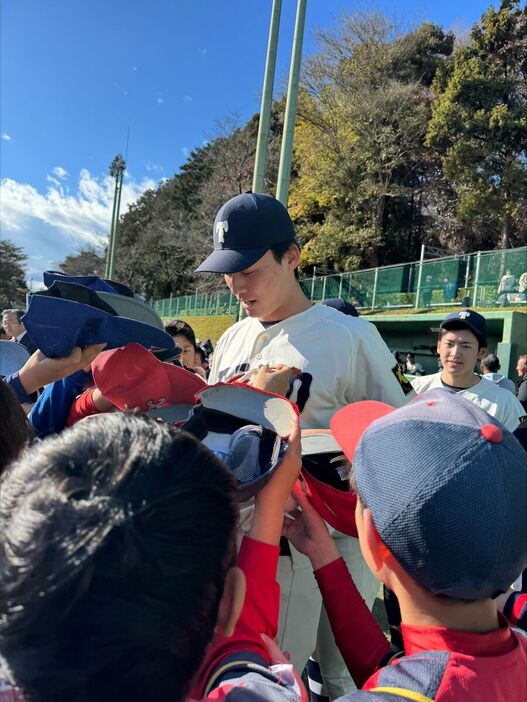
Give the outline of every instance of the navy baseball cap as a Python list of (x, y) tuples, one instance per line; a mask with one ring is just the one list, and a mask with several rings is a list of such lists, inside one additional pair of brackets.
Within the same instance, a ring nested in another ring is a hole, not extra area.
[(339, 297), (340, 298), (330, 298), (322, 300), (321, 304), (326, 306), (331, 307), (341, 312), (346, 315), (356, 317), (360, 316), (358, 312), (354, 305), (350, 303)]
[(373, 520), (381, 539), (404, 570), (418, 583), (429, 592), (467, 600), (476, 600), (494, 597), (506, 590), (527, 565), (527, 465), (521, 444), (499, 422), (473, 403), (445, 389), (436, 389), (420, 395), (404, 407), (371, 422), (358, 441), (350, 427), (365, 422), (365, 402), (357, 402), (338, 411), (331, 421), (332, 432), (346, 455), (352, 462), (357, 490), (362, 502), (371, 510)]
[(214, 250), (196, 270), (196, 272), (234, 273), (239, 272), (253, 265), (275, 244), (295, 241), (294, 226), (287, 210), (280, 201), (269, 195), (258, 193), (243, 193), (231, 199), (222, 206), (216, 216), (213, 229), (213, 238)]
[(487, 338), (486, 319), (480, 314), (472, 310), (464, 309), (450, 314), (441, 322), (440, 326), (442, 329), (451, 330), (466, 328), (472, 331), (476, 336), (482, 345), (487, 346)]

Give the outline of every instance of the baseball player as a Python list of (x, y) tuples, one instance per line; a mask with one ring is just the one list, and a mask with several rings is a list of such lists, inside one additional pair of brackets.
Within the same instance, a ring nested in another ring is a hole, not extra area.
[(415, 378), (412, 382), (413, 387), (417, 394), (436, 388), (444, 387), (466, 398), (500, 421), (510, 432), (514, 432), (524, 417), (525, 413), (520, 403), (513, 393), (474, 372), (477, 361), (482, 359), (487, 354), (487, 334), (485, 317), (472, 310), (461, 310), (450, 314), (441, 322), (437, 350), (443, 370), (433, 375)]
[[(219, 210), (214, 223), (213, 236), (214, 250), (196, 271), (222, 273), (228, 287), (240, 302), (247, 316), (225, 332), (216, 346), (209, 382), (214, 383), (264, 366), (289, 365), (301, 370), (292, 380), (288, 397), (298, 405), (302, 428), (328, 428), (331, 417), (338, 408), (359, 400), (374, 399), (399, 407), (406, 403), (412, 390), (375, 327), (364, 319), (347, 316), (327, 306), (313, 305), (301, 289), (297, 275), (300, 253), (291, 219), (285, 207), (272, 196), (256, 193), (243, 193), (226, 202)], [(290, 553), (280, 559), (279, 578), (282, 590), (281, 615), (282, 647), (290, 651), (295, 665), (302, 670), (315, 645), (321, 601), (308, 561), (291, 546)], [(329, 628), (322, 620), (317, 648), (325, 684), (332, 698), (349, 689), (352, 685)], [(373, 603), (379, 585), (366, 568), (357, 540), (337, 534), (340, 547), (353, 573), (353, 577), (370, 607)], [(329, 657), (325, 654), (328, 646), (331, 650)], [(329, 642), (322, 641), (325, 632)]]

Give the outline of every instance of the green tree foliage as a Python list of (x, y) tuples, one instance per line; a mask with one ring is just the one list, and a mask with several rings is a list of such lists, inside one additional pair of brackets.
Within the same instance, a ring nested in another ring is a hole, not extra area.
[(3, 238), (0, 242), (0, 310), (6, 308), (18, 307), (25, 308), (25, 296), (28, 291), (25, 280), (25, 273), (24, 266), (27, 256), (22, 249), (9, 240)]
[(460, 48), (449, 61), (440, 66), (433, 83), (435, 97), (426, 142), (439, 151), (444, 176), (457, 196), (456, 212), (465, 229), (478, 239), (476, 243), (493, 247), (499, 244), (503, 248), (527, 242), (527, 8), (520, 9), (519, 0), (502, 0), (499, 9), (490, 8), (472, 30), (469, 44)]
[(303, 258), (304, 265), (314, 264), (339, 269), (400, 261), (402, 256), (414, 253), (419, 245), (423, 220), (422, 193), (427, 177), (428, 163), (423, 142), (427, 127), (430, 108), (430, 85), (437, 67), (453, 50), (453, 37), (429, 22), (407, 35), (396, 36), (390, 23), (380, 15), (345, 16), (337, 33), (321, 35), (321, 51), (307, 64), (296, 142), (296, 160), (298, 175), (292, 186), (291, 205), (294, 214), (304, 220), (302, 228), (308, 241)]
[(60, 270), (69, 275), (96, 275), (103, 276), (105, 267), (105, 258), (94, 248), (81, 249), (78, 253), (69, 255), (59, 263)]

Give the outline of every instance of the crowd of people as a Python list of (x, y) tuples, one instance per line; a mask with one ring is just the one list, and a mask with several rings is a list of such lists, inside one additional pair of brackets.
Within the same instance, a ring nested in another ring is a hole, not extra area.
[[(404, 361), (389, 350), (376, 328), (341, 299), (312, 304), (297, 281), (300, 249), (288, 211), (271, 196), (245, 192), (222, 205), (213, 224), (213, 251), (196, 271), (221, 274), (247, 315), (224, 333), (213, 348), (210, 338), (202, 343), (184, 320), (163, 321), (125, 285), (96, 277), (44, 273), (47, 290), (31, 295), (27, 311), (4, 310), (2, 321), (7, 338), (0, 341), (0, 693), (0, 702), (133, 701), (314, 702), (368, 700), (380, 702), (473, 700), (495, 702), (527, 699), (527, 463), (526, 456), (527, 354), (518, 357), (518, 387), (500, 372), (499, 358), (489, 352), (485, 318), (473, 309), (455, 310), (442, 321), (437, 342), (438, 373), (426, 374), (411, 352)], [(382, 586), (389, 640), (371, 611)]]

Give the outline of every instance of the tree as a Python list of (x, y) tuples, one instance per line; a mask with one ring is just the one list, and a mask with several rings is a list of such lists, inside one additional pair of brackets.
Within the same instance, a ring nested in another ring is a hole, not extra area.
[(96, 275), (100, 276), (104, 275), (105, 261), (105, 257), (99, 254), (97, 250), (93, 248), (81, 249), (78, 253), (68, 255), (59, 265), (60, 269), (65, 273), (69, 275)]
[(430, 83), (439, 63), (453, 50), (453, 37), (435, 25), (426, 23), (410, 34), (399, 36), (385, 18), (376, 14), (345, 16), (338, 32), (321, 34), (322, 49), (307, 65), (299, 111), (300, 116), (295, 138), (295, 160), (298, 176), (293, 182), (290, 205), (293, 215), (301, 220), (300, 228), (308, 242), (303, 258), (303, 264), (315, 264), (338, 269), (400, 261), (402, 250), (408, 255), (419, 248), (423, 218), (422, 191), (430, 172), (423, 143), (430, 111)]
[(485, 231), (492, 230), (494, 243), (508, 249), (512, 243), (520, 244), (527, 240), (527, 8), (520, 9), (519, 0), (502, 0), (499, 9), (490, 8), (472, 30), (470, 43), (456, 51), (451, 60), (439, 69), (433, 84), (434, 96), (432, 116), (428, 129), (427, 143), (440, 153), (444, 175), (457, 195), (456, 213), (464, 222), (477, 224)]
[(25, 296), (29, 292), (25, 280), (25, 273), (24, 264), (27, 259), (27, 256), (22, 249), (9, 240), (4, 239), (0, 241), (0, 309), (16, 307), (20, 307), (25, 308)]

